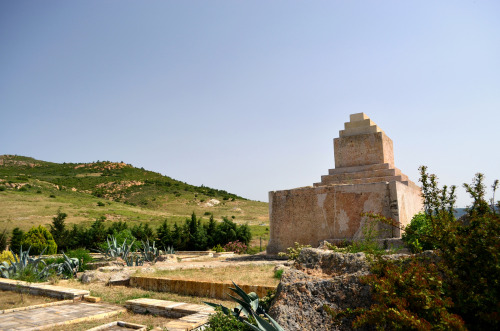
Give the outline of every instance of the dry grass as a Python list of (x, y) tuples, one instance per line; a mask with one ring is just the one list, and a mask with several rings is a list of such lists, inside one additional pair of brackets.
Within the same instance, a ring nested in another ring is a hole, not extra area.
[(156, 229), (166, 218), (171, 222), (183, 222), (194, 211), (198, 217), (203, 217), (206, 222), (209, 217), (204, 212), (213, 213), (216, 220), (220, 220), (225, 216), (229, 217), (235, 216), (234, 221), (239, 224), (247, 223), (255, 226), (259, 224), (269, 224), (268, 213), (268, 204), (263, 202), (244, 200), (224, 201), (219, 205), (212, 207), (206, 207), (187, 199), (163, 200), (154, 208), (145, 208), (138, 206), (133, 206), (111, 201), (105, 201), (106, 205), (102, 207), (97, 207), (97, 202), (103, 200), (81, 192), (61, 191), (52, 191), (57, 198), (50, 198), (48, 189), (44, 188), (49, 184), (45, 184), (42, 195), (32, 192), (21, 192), (8, 190), (0, 192), (0, 203), (3, 207), (0, 211), (0, 229), (5, 229), (10, 233), (14, 227), (20, 227), (24, 232), (34, 226), (43, 225), (48, 227), (59, 208), (68, 215), (65, 226), (70, 227), (74, 224), (82, 224), (87, 226), (100, 216), (105, 215), (108, 220), (116, 221), (120, 220), (130, 222), (129, 227), (139, 222), (147, 222)]
[(37, 296), (26, 293), (10, 291), (0, 291), (0, 310), (16, 308), (48, 303), (58, 301), (58, 299), (41, 296)]
[(279, 282), (279, 279), (274, 278), (274, 265), (243, 265), (241, 266), (232, 266), (212, 268), (181, 269), (175, 270), (160, 270), (150, 274), (138, 272), (136, 275), (153, 275), (156, 277), (162, 277), (176, 279), (193, 280), (231, 283), (233, 280), (236, 284), (255, 285), (277, 286)]
[(137, 314), (128, 311), (124, 313), (102, 319), (92, 321), (88, 321), (75, 324), (68, 325), (51, 328), (51, 331), (65, 331), (69, 330), (74, 331), (83, 331), (95, 327), (116, 321), (121, 321), (143, 325), (147, 325), (148, 329), (152, 329), (156, 327), (161, 327), (167, 323), (172, 320), (161, 316)]
[(206, 301), (223, 305), (227, 307), (235, 307), (236, 305), (233, 301), (221, 300), (209, 298), (180, 295), (174, 293), (149, 291), (137, 288), (122, 286), (107, 286), (103, 283), (98, 283), (82, 284), (81, 282), (74, 280), (65, 280), (60, 282), (56, 285), (73, 288), (89, 290), (92, 296), (100, 297), (105, 302), (120, 305), (124, 305), (126, 301), (139, 298), (147, 298), (180, 302), (199, 304), (205, 304), (202, 302)]

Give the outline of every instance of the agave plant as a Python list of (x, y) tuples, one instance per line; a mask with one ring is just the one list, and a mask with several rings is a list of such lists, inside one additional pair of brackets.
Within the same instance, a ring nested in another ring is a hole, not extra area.
[(57, 274), (61, 274), (65, 271), (67, 271), (73, 275), (75, 278), (79, 268), (79, 260), (76, 258), (71, 258), (67, 257), (63, 252), (64, 262), (58, 264), (54, 263), (48, 266), (54, 269), (55, 269)]
[(13, 253), (13, 259), (9, 258), (10, 264), (6, 262), (2, 262), (0, 265), (0, 273), (1, 277), (6, 278), (12, 278), (17, 275), (22, 274), (28, 272), (33, 272), (36, 279), (43, 279), (47, 278), (52, 268), (52, 265), (47, 266), (41, 255), (45, 252), (45, 248), (38, 257), (34, 258), (29, 256), (30, 247), (24, 252), (21, 245), (19, 255), (17, 256)]
[(164, 248), (163, 253), (166, 254), (175, 254), (175, 250), (173, 246), (167, 246), (166, 249), (164, 245)]
[[(228, 316), (232, 316), (244, 323), (248, 325), (251, 329), (259, 331), (285, 331), (275, 320), (270, 317), (260, 305), (258, 296), (255, 292), (247, 293), (241, 289), (238, 285), (233, 282), (234, 288), (229, 288), (240, 297), (239, 298), (232, 295), (228, 295), (239, 304), (232, 310), (219, 304), (215, 304), (208, 302), (203, 302), (206, 304), (215, 308), (220, 308), (223, 313)], [(248, 322), (249, 317), (252, 317), (258, 325), (254, 325)]]
[(154, 240), (151, 246), (148, 239), (146, 242), (141, 241), (142, 243), (142, 248), (141, 253), (144, 261), (149, 261), (147, 262), (155, 263), (160, 255), (161, 254), (161, 250), (157, 249), (155, 246), (155, 242)]
[(103, 252), (107, 258), (108, 257), (114, 258), (119, 257), (125, 260), (128, 256), (135, 241), (135, 240), (129, 245), (127, 245), (127, 241), (126, 238), (122, 244), (123, 245), (119, 245), (116, 238), (113, 236), (111, 236), (105, 240), (107, 240), (107, 249)]

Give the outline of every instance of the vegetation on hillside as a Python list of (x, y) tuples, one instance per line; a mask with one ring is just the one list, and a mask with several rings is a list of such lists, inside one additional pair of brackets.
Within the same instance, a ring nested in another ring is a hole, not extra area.
[[(231, 219), (238, 224), (249, 223), (249, 227), (255, 238), (252, 250), (257, 251), (265, 249), (265, 244), (260, 247), (259, 237), (265, 243), (269, 237), (268, 218), (268, 203), (248, 200), (227, 192), (203, 186), (194, 186), (157, 173), (134, 167), (122, 162), (116, 163), (105, 161), (90, 163), (52, 163), (21, 156), (3, 155), (0, 158), (0, 200), (5, 208), (0, 208), (0, 247), (5, 236), (1, 236), (3, 229), (11, 236), (13, 229), (17, 227), (12, 244), (18, 250), (24, 232), (41, 225), (48, 229), (54, 237), (68, 230), (70, 234), (64, 238), (58, 238), (59, 250), (63, 251), (71, 247), (75, 247), (74, 243), (80, 230), (93, 228), (94, 233), (99, 233), (101, 228), (111, 228), (116, 223), (127, 222), (129, 231), (136, 237), (147, 239), (152, 237), (148, 232), (152, 229), (157, 229), (167, 218), (173, 232), (174, 222), (180, 228), (184, 227), (185, 219), (194, 212), (203, 217), (200, 221), (204, 224), (209, 222), (209, 217), (214, 217), (216, 223), (223, 222), (224, 218)], [(55, 215), (64, 218), (65, 228), (61, 229), (59, 224), (51, 224)], [(62, 209), (67, 216), (59, 214)]]
[(236, 195), (220, 190), (203, 186), (194, 186), (142, 168), (136, 168), (129, 164), (106, 161), (99, 161), (91, 163), (66, 163), (60, 164), (36, 160), (28, 157), (7, 155), (1, 155), (0, 160), (0, 177), (4, 183), (9, 184), (8, 187), (25, 188), (30, 179), (35, 179), (53, 184), (60, 190), (72, 189), (89, 193), (97, 197), (139, 205), (148, 205), (153, 197), (164, 194), (173, 194), (179, 196), (185, 192), (191, 192), (202, 195), (207, 198), (219, 198), (223, 200), (244, 199)]

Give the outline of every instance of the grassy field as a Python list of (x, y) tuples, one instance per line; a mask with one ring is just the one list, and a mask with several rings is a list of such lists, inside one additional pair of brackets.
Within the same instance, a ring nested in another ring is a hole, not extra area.
[(0, 232), (4, 229), (10, 232), (15, 226), (27, 231), (33, 226), (50, 224), (59, 209), (68, 215), (65, 221), (68, 227), (77, 224), (89, 225), (99, 217), (104, 216), (108, 224), (117, 221), (126, 221), (132, 226), (139, 222), (147, 222), (155, 229), (166, 219), (172, 224), (182, 222), (194, 212), (207, 221), (212, 213), (217, 221), (227, 216), (240, 224), (249, 223), (254, 238), (251, 245), (256, 246), (260, 245), (260, 236), (266, 244), (269, 237), (268, 203), (251, 201), (225, 191), (201, 186), (194, 186), (157, 173), (138, 168), (122, 163), (103, 162), (74, 164), (60, 164), (41, 161), (27, 157), (2, 155), (0, 159)]
[[(0, 229), (6, 229), (10, 231), (15, 227), (19, 227), (24, 231), (36, 225), (49, 225), (59, 209), (69, 215), (65, 221), (69, 226), (73, 224), (81, 224), (88, 225), (101, 216), (106, 216), (107, 222), (126, 221), (132, 224), (139, 222), (147, 222), (154, 227), (158, 226), (166, 219), (170, 222), (183, 222), (194, 211), (198, 216), (208, 220), (210, 216), (204, 213), (213, 213), (216, 220), (221, 220), (224, 216), (228, 217), (235, 216), (234, 221), (241, 224), (248, 223), (255, 232), (255, 236), (264, 235), (268, 226), (267, 203), (245, 200), (228, 201), (223, 204), (211, 207), (207, 207), (178, 198), (170, 202), (166, 198), (162, 208), (154, 209), (128, 205), (123, 203), (97, 198), (89, 194), (64, 191), (35, 193), (39, 190), (16, 191), (12, 190), (0, 191)], [(97, 206), (100, 200), (105, 206)]]

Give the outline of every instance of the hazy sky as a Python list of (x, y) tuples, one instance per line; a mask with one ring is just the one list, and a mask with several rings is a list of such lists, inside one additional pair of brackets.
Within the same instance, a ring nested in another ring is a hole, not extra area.
[[(500, 175), (499, 129), (500, 125), (500, 1), (370, 1), (21, 1), (0, 1), (0, 154), (17, 154), (54, 162), (124, 161), (196, 185), (204, 185), (226, 190), (251, 199), (268, 201), (268, 191), (311, 185), (334, 166), (333, 141), (351, 113), (364, 112), (394, 140), (395, 165), (417, 182), (419, 165), (427, 165), (443, 185), (469, 183), (476, 172), (484, 172), (488, 186)], [(458, 206), (466, 206), (470, 200), (461, 187)]]

